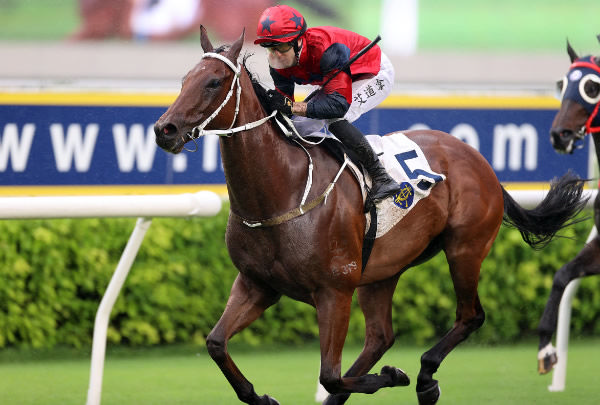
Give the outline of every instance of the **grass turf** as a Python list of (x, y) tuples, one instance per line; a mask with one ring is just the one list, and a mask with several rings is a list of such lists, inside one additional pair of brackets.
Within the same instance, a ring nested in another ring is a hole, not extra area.
[[(570, 344), (566, 390), (560, 393), (551, 393), (546, 388), (551, 382), (551, 375), (539, 376), (536, 371), (536, 346), (534, 342), (512, 346), (482, 347), (468, 344), (458, 348), (448, 356), (435, 376), (440, 382), (443, 404), (529, 405), (533, 404), (556, 405), (569, 404), (590, 405), (599, 403), (597, 379), (600, 356), (600, 345), (594, 340), (576, 341)], [(164, 348), (133, 351), (120, 349), (108, 355), (105, 366), (102, 399), (102, 405), (200, 404), (239, 404), (237, 397), (221, 373), (203, 348)], [(7, 405), (27, 405), (32, 404), (58, 405), (83, 404), (86, 397), (89, 375), (89, 357), (63, 355), (59, 350), (52, 356), (27, 353), (24, 358), (14, 353), (10, 356), (0, 354), (0, 403)], [(267, 393), (277, 399), (282, 405), (314, 404), (319, 361), (318, 349), (314, 347), (261, 349), (242, 348), (234, 346), (229, 350), (233, 358), (260, 395)], [(415, 386), (420, 356), (426, 348), (414, 347), (402, 347), (398, 341), (373, 371), (377, 373), (383, 364), (390, 364), (403, 368), (411, 378), (410, 387), (386, 388), (372, 395), (355, 394), (348, 404), (416, 404)], [(344, 351), (344, 368), (348, 367), (361, 350), (355, 347)]]

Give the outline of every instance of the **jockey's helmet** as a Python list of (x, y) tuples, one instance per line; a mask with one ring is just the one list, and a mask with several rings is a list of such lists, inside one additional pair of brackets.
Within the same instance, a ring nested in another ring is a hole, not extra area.
[(284, 5), (279, 5), (266, 8), (259, 19), (257, 29), (257, 38), (253, 43), (268, 47), (270, 43), (283, 43), (293, 41), (306, 32), (307, 26), (306, 21), (300, 12), (290, 6)]

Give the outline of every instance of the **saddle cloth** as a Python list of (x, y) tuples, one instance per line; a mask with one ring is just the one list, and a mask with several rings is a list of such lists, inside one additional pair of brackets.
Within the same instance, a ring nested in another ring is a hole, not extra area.
[[(379, 156), (382, 163), (388, 172), (403, 188), (400, 192), (383, 200), (376, 205), (377, 211), (377, 225), (376, 238), (383, 236), (407, 214), (422, 199), (428, 196), (433, 186), (446, 178), (443, 174), (439, 174), (432, 171), (425, 156), (419, 146), (399, 131), (388, 136), (370, 135), (366, 136), (373, 149)], [(371, 179), (367, 174), (363, 174), (366, 182), (370, 187)], [(370, 225), (370, 216), (367, 212), (367, 230)], [(366, 196), (363, 182), (363, 195)]]
[[(384, 235), (395, 225), (422, 199), (427, 197), (435, 184), (444, 180), (445, 176), (432, 171), (423, 152), (418, 145), (401, 132), (395, 132), (385, 136), (375, 135), (365, 135), (367, 139), (388, 173), (402, 186), (402, 190), (395, 195), (391, 196), (376, 204), (377, 227), (375, 234), (375, 239)], [(368, 173), (364, 172), (350, 160), (348, 166), (357, 179), (361, 187), (364, 202), (367, 196), (367, 186), (371, 187), (371, 179)], [(293, 138), (298, 137), (298, 131), (291, 130), (295, 126), (289, 118), (284, 117), (283, 122), (276, 120), (286, 135)], [(314, 131), (307, 136), (314, 138), (331, 138), (338, 142), (337, 138), (328, 132)], [(371, 235), (371, 213), (365, 213), (367, 221), (365, 232)]]

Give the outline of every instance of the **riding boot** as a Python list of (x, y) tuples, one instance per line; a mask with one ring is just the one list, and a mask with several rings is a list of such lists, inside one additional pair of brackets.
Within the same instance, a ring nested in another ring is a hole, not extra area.
[(369, 195), (373, 202), (377, 202), (400, 191), (401, 187), (395, 180), (390, 177), (365, 137), (360, 130), (346, 120), (340, 120), (329, 125), (329, 130), (346, 146), (356, 152), (360, 161), (367, 171), (373, 181)]

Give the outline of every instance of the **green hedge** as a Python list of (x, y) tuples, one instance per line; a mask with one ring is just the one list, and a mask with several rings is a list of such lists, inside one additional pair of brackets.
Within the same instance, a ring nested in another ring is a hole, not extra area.
[[(135, 223), (135, 219), (67, 219), (55, 220), (0, 221), (0, 347), (47, 347), (60, 346), (86, 347), (90, 345), (97, 307)], [(111, 344), (144, 345), (179, 343), (202, 343), (223, 310), (236, 272), (229, 259), (224, 243), (227, 209), (214, 218), (174, 219), (154, 219), (111, 316), (108, 338)], [(520, 340), (533, 335), (550, 289), (554, 271), (580, 251), (592, 224), (590, 219), (563, 232), (568, 238), (557, 239), (544, 251), (534, 251), (525, 244), (516, 230), (503, 227), (482, 270), (479, 292), (487, 317), (483, 328), (470, 339), (488, 343)], [(400, 341), (407, 343), (425, 343), (443, 335), (454, 321), (455, 298), (444, 255), (440, 254), (426, 264), (410, 270), (401, 277), (394, 298), (394, 327)], [(314, 308), (285, 297), (233, 341), (253, 344), (275, 342), (296, 343), (317, 339), (318, 334)], [(572, 321), (572, 333), (579, 335), (598, 335), (600, 331), (600, 277), (590, 277), (583, 282), (576, 296)], [(364, 333), (364, 320), (355, 303), (347, 341), (361, 343)]]

